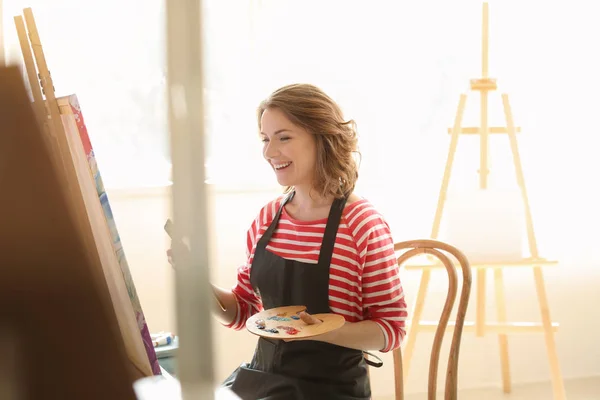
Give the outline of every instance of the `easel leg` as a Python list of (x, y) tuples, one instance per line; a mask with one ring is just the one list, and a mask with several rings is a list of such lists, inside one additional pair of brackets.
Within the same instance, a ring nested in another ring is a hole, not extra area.
[[(509, 360), (508, 339), (506, 334), (499, 334), (499, 345), (501, 365), (503, 388), (504, 393), (511, 393), (511, 388), (510, 369)], [(497, 313), (498, 322), (501, 324), (506, 323), (507, 319), (506, 312), (506, 307), (503, 278), (503, 270), (499, 268), (494, 270)]]
[(477, 293), (476, 314), (475, 329), (477, 337), (483, 337), (485, 334), (485, 319), (486, 297), (486, 279), (487, 269), (481, 268), (477, 270)]
[(32, 92), (34, 109), (39, 124), (42, 129), (47, 129), (48, 117), (40, 87), (40, 83), (37, 77), (37, 72), (28, 37), (24, 21), (21, 16), (15, 16), (14, 20), (25, 65), (26, 70)]
[[(552, 327), (549, 308), (542, 271), (540, 266), (534, 266), (534, 276), (540, 309), (551, 373), (555, 400), (561, 400), (565, 399), (565, 392)], [(507, 94), (503, 94), (502, 98), (510, 143), (518, 183), (520, 187), (525, 207), (525, 214), (531, 257), (539, 257), (536, 239), (534, 234), (532, 218), (524, 179), (523, 171), (520, 159), (512, 114), (509, 101)]]
[(458, 139), (462, 129), (461, 125), (467, 98), (466, 94), (461, 94), (458, 105), (450, 142), (448, 155), (438, 198), (438, 202), (435, 215), (431, 234), (431, 238), (436, 239), (438, 236), (445, 202), (447, 195), (447, 191), (451, 174), (452, 167), (458, 143)]
[[(21, 49), (29, 84), (33, 98), (33, 108), (40, 127), (45, 134), (44, 137), (49, 147), (52, 151), (52, 156), (59, 167), (63, 162), (61, 158), (57, 140), (56, 128), (53, 124), (53, 120), (49, 119), (48, 110), (40, 87), (41, 83), (41, 74), (38, 76), (36, 65), (32, 51), (32, 42), (31, 42), (22, 16), (15, 16), (14, 21)], [(34, 20), (29, 23), (34, 24)]]
[[(438, 237), (445, 202), (454, 158), (456, 152), (459, 136), (462, 128), (461, 125), (467, 98), (466, 94), (461, 94), (458, 105), (449, 147), (449, 150), (444, 173), (438, 199), (438, 202), (432, 228), (431, 237), (434, 239)], [(403, 352), (403, 360), (404, 380), (408, 375), (409, 369), (423, 310), (427, 290), (431, 274), (431, 270), (425, 269), (422, 273), (416, 300), (411, 319), (407, 327), (407, 334), (405, 348)]]
[(537, 266), (534, 269), (534, 276), (540, 309), (542, 322), (544, 328), (545, 338), (551, 373), (553, 386), (554, 398), (556, 400), (564, 400), (566, 396), (560, 368), (554, 334), (552, 331), (552, 325), (543, 275), (541, 267)]
[[(49, 112), (42, 112), (40, 107), (36, 105), (36, 116), (39, 118), (47, 118), (49, 113), (50, 119), (46, 121), (48, 130), (50, 134), (53, 149), (55, 152), (59, 148), (60, 144), (52, 142), (64, 136), (64, 128), (60, 114), (54, 91), (54, 86), (48, 69), (34, 17), (31, 8), (25, 8), (23, 12), (30, 45), (39, 73), (40, 82), (42, 89), (42, 93), (45, 97)], [(22, 36), (26, 31), (21, 18), (15, 19), (15, 21), (21, 44), (25, 46), (25, 40)], [(28, 72), (33, 70), (31, 51), (24, 51), (24, 58), (27, 63)], [(35, 83), (30, 81), (35, 102), (43, 101)], [(67, 168), (65, 162), (67, 161), (57, 153), (56, 163), (59, 168)], [(67, 183), (64, 181), (64, 187), (67, 188)]]

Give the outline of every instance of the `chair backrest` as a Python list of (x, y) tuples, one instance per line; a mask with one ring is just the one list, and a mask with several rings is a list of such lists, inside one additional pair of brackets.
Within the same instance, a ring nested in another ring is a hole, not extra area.
[[(460, 265), (463, 281), (453, 336), (448, 359), (445, 387), (445, 400), (457, 400), (457, 389), (458, 363), (461, 337), (470, 295), (472, 278), (470, 265), (465, 255), (458, 249), (446, 243), (430, 239), (399, 242), (395, 244), (395, 251), (402, 253), (397, 257), (398, 265), (402, 266), (407, 260), (417, 255), (428, 254), (438, 258), (445, 267), (449, 279), (448, 294), (436, 332), (431, 353), (428, 383), (428, 400), (436, 399), (438, 369), (440, 354), (440, 350), (457, 294), (457, 273), (455, 265), (446, 253), (451, 254)], [(396, 400), (404, 400), (404, 380), (402, 362), (401, 349), (397, 349), (393, 352), (394, 362), (395, 390)]]

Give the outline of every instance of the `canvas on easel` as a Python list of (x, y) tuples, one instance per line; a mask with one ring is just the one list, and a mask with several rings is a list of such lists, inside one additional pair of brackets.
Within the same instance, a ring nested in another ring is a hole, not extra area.
[(80, 141), (83, 148), (83, 154), (87, 161), (102, 209), (108, 225), (110, 235), (119, 265), (121, 269), (129, 297), (131, 301), (142, 339), (154, 374), (160, 374), (160, 368), (154, 347), (141, 305), (130, 270), (110, 204), (95, 156), (91, 141), (89, 137), (81, 109), (76, 95), (56, 98), (65, 130), (69, 139), (73, 141), (73, 146), (79, 146)]
[[(507, 93), (501, 95), (505, 126), (498, 127), (490, 126), (488, 119), (488, 107), (489, 93), (497, 89), (497, 80), (488, 76), (488, 3), (483, 2), (482, 47), (482, 77), (470, 80), (470, 89), (480, 94), (480, 125), (473, 127), (463, 127), (462, 120), (466, 105), (467, 95), (461, 93), (453, 127), (449, 129), (450, 137), (450, 144), (431, 233), (432, 240), (438, 238), (446, 204), (451, 173), (460, 135), (478, 135), (480, 147), (479, 158), (479, 179), (478, 192), (468, 194), (478, 196), (483, 201), (495, 200), (505, 208), (509, 204), (501, 199), (494, 199), (489, 188), (489, 147), (490, 135), (504, 134), (508, 136), (509, 147), (512, 155), (517, 187), (517, 198), (520, 203), (527, 240), (528, 257), (523, 256), (522, 252), (511, 251), (504, 259), (501, 255), (479, 254), (471, 265), (476, 271), (477, 281), (476, 312), (475, 322), (465, 322), (465, 331), (474, 331), (477, 337), (482, 337), (487, 333), (497, 334), (499, 347), (503, 390), (506, 394), (511, 392), (508, 339), (508, 334), (525, 333), (540, 333), (544, 336), (555, 400), (565, 400), (565, 391), (554, 337), (559, 325), (551, 320), (542, 267), (556, 265), (558, 261), (548, 260), (540, 255), (534, 230), (533, 221), (516, 134), (521, 131), (514, 123), (513, 115)], [(506, 311), (503, 268), (532, 268), (542, 322), (513, 322), (508, 320)], [(421, 320), (432, 270), (442, 266), (434, 263), (424, 263), (419, 265), (407, 266), (407, 270), (422, 270), (419, 286), (411, 321), (406, 325), (408, 333), (404, 351), (404, 374), (408, 373), (417, 335), (421, 332), (435, 330), (437, 325)], [(486, 320), (486, 280), (488, 270), (493, 270), (496, 299), (497, 321), (493, 322)], [(463, 231), (463, 235), (478, 236), (473, 231), (465, 231), (465, 225), (456, 227), (455, 232)], [(491, 237), (475, 238), (474, 242), (489, 240), (494, 243), (495, 238)], [(491, 209), (483, 210), (488, 213), (495, 212)], [(493, 231), (497, 226), (486, 227)], [(496, 210), (503, 212), (499, 206)], [(515, 242), (513, 237), (508, 240)]]
[(95, 156), (91, 141), (88, 134), (81, 109), (76, 94), (57, 99), (61, 115), (66, 132), (73, 136), (73, 141), (80, 140), (83, 147), (84, 154), (89, 166), (90, 172), (95, 183), (98, 197), (100, 201), (104, 215), (107, 221), (114, 248), (134, 311), (140, 332), (154, 374), (160, 374), (160, 368), (154, 347), (141, 305), (129, 267), (109, 201)]
[(33, 108), (40, 127), (45, 130), (49, 148), (53, 149), (52, 154), (54, 163), (66, 171), (64, 187), (68, 194), (83, 203), (76, 216), (87, 239), (93, 247), (99, 262), (98, 269), (108, 284), (114, 308), (129, 358), (141, 377), (160, 373), (160, 369), (148, 329), (123, 250), (120, 239), (108, 200), (96, 162), (93, 150), (76, 96), (70, 96), (57, 99), (54, 93), (54, 87), (47, 65), (31, 9), (24, 9), (25, 23), (20, 15), (14, 18), (29, 79), (33, 100)]

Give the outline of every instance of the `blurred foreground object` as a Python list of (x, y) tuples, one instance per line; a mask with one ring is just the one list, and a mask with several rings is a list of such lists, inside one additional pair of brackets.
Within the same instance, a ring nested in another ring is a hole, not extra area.
[(37, 122), (21, 75), (16, 67), (0, 68), (0, 221), (0, 351), (8, 350), (9, 357), (0, 357), (0, 372), (10, 372), (0, 383), (0, 396), (9, 400), (78, 399), (134, 399), (133, 382), (140, 373), (129, 364), (105, 279), (95, 265), (80, 231), (81, 227), (75, 216), (73, 198), (67, 195), (65, 171), (54, 163), (50, 146)]

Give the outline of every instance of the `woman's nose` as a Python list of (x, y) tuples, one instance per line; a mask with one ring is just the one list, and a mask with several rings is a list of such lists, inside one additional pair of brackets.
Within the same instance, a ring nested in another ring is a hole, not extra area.
[(279, 155), (279, 151), (277, 147), (278, 146), (272, 143), (274, 142), (268, 142), (265, 146), (264, 150), (264, 154), (265, 158), (274, 158)]

